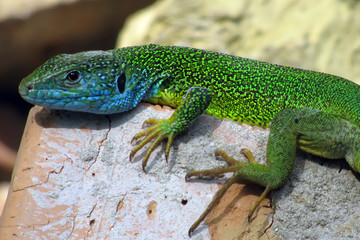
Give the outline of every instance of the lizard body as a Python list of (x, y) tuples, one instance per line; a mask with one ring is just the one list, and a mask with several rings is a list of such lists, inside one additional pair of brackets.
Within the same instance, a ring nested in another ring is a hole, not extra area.
[(267, 166), (256, 163), (249, 151), (243, 151), (250, 161), (246, 163), (238, 162), (219, 150), (216, 154), (224, 158), (231, 166), (223, 168), (189, 172), (186, 177), (234, 172), (233, 176), (217, 194), (207, 209), (191, 228), (189, 234), (197, 227), (231, 184), (240, 179), (246, 179), (264, 186), (265, 190), (251, 210), (249, 216), (255, 211), (261, 200), (270, 191), (283, 185), (292, 171), (296, 148), (327, 158), (345, 158), (355, 171), (360, 172), (360, 86), (343, 78), (323, 73), (272, 64), (225, 54), (191, 48), (170, 46), (149, 45), (129, 47), (106, 51), (93, 51), (59, 55), (49, 60), (22, 81), (18, 91), (27, 102), (46, 107), (103, 114), (109, 114), (127, 111), (135, 107), (141, 101), (170, 106), (177, 109), (173, 115), (166, 120), (150, 119), (144, 123), (154, 124), (150, 128), (134, 136), (134, 140), (145, 137), (130, 153), (130, 159), (146, 144), (152, 142), (143, 160), (144, 170), (151, 152), (164, 138), (168, 139), (165, 155), (167, 159), (173, 139), (180, 133), (186, 130), (191, 122), (203, 113), (215, 116), (262, 127), (271, 127), (267, 152)]

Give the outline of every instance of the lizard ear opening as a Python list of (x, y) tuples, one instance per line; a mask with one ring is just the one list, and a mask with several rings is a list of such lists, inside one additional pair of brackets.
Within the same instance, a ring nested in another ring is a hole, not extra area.
[(118, 76), (117, 81), (117, 86), (120, 93), (123, 94), (125, 90), (126, 78), (125, 74), (124, 72), (119, 75), (121, 76)]

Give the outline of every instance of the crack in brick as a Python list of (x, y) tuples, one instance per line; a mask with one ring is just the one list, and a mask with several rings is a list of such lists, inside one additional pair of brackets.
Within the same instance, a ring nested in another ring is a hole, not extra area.
[(94, 159), (95, 159), (89, 166), (86, 171), (89, 171), (94, 163), (98, 161), (97, 160), (100, 154), (101, 150), (103, 146), (103, 144), (108, 138), (108, 136), (112, 128), (112, 122), (109, 116), (107, 115), (106, 114), (106, 119), (108, 119), (108, 129), (105, 134), (105, 137), (98, 142), (99, 143), (99, 147), (98, 148), (97, 153)]
[[(91, 219), (89, 223), (89, 227), (90, 227), (86, 232), (86, 234), (84, 238), (85, 239), (87, 239), (90, 235), (90, 233), (93, 229), (96, 221), (95, 217), (94, 219)], [(93, 212), (96, 206), (96, 204), (93, 209), (92, 208), (91, 213)], [(91, 214), (87, 217), (90, 218)]]
[(97, 205), (96, 203), (89, 213), (87, 217), (88, 218), (90, 218)]
[(88, 218), (90, 219), (90, 220), (89, 225), (90, 228), (86, 231), (86, 235), (85, 235), (84, 239), (86, 239), (90, 236), (90, 232), (92, 231), (96, 221), (96, 218), (92, 219), (89, 218), (91, 218), (92, 213), (94, 212), (97, 205), (98, 204), (95, 204), (89, 213), (87, 217)]
[(12, 186), (12, 191), (15, 192), (22, 191), (26, 189), (35, 187), (41, 185), (42, 185), (48, 182), (50, 178), (51, 175), (54, 174), (59, 174), (63, 171), (64, 167), (64, 163), (63, 163), (59, 171), (54, 170), (50, 171), (46, 177), (46, 180), (45, 181), (34, 184), (21, 188), (16, 189), (13, 187)]
[(75, 227), (76, 223), (75, 225), (76, 221), (75, 222), (77, 215), (77, 213), (72, 219), (72, 227), (68, 237), (69, 237), (73, 234)]
[(266, 235), (269, 240), (270, 238), (268, 232), (271, 228), (274, 222), (274, 215), (275, 213), (271, 215), (271, 220), (264, 230), (263, 234), (259, 237), (263, 237), (261, 236)]
[[(125, 193), (119, 200), (117, 205), (116, 207), (115, 214), (116, 216), (123, 207), (124, 205), (124, 200), (127, 195), (127, 193)], [(111, 226), (110, 226), (109, 230), (111, 231), (115, 226), (118, 221), (119, 217), (117, 216), (114, 217), (115, 220)]]
[(115, 213), (117, 214), (123, 207), (124, 205), (124, 200), (127, 194), (125, 194), (119, 201), (117, 205)]
[(4, 224), (0, 226), (0, 228), (15, 228), (13, 227), (20, 228), (29, 228), (31, 227), (34, 231), (34, 228), (38, 227), (42, 227), (47, 225), (51, 223), (50, 218), (49, 220), (48, 218), (47, 223), (44, 223), (40, 224), (42, 223), (28, 225), (22, 224), (8, 225), (4, 225)]

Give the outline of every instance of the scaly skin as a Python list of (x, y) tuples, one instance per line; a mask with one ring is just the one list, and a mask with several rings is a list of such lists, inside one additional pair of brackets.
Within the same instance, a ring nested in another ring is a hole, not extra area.
[(360, 172), (360, 131), (360, 87), (356, 84), (340, 77), (322, 73), (277, 65), (229, 55), (191, 48), (148, 45), (105, 51), (92, 51), (69, 55), (59, 55), (47, 61), (21, 82), (19, 92), (27, 102), (46, 107), (103, 114), (109, 114), (127, 111), (135, 107), (141, 101), (170, 106), (176, 109), (172, 117), (165, 120), (150, 119), (145, 122), (155, 125), (134, 136), (134, 140), (145, 138), (130, 152), (130, 160), (147, 143), (152, 142), (143, 160), (144, 171), (151, 152), (166, 137), (168, 142), (165, 152), (166, 159), (173, 139), (180, 133), (186, 130), (191, 122), (203, 113), (213, 115), (221, 119), (225, 118), (267, 128), (271, 122), (266, 166), (256, 163), (249, 151), (243, 151), (250, 163), (239, 162), (220, 151), (216, 154), (223, 157), (231, 166), (223, 168), (189, 172), (186, 177), (234, 172), (233, 176), (216, 195), (212, 202), (204, 213), (189, 230), (190, 235), (216, 204), (230, 185), (240, 179), (245, 179), (264, 186), (265, 190), (249, 213), (249, 219), (268, 192), (283, 185), (292, 171), (296, 148), (327, 158), (345, 158), (355, 171)]

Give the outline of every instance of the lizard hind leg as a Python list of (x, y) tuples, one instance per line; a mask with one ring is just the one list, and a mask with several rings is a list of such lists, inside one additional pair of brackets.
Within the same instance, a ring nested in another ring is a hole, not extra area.
[[(250, 210), (248, 214), (248, 220), (250, 221), (255, 211), (258, 210), (261, 202), (267, 195), (272, 188), (268, 186), (267, 186), (261, 195), (253, 205)], [(217, 156), (221, 156), (228, 164), (232, 165), (241, 164), (241, 162), (227, 155), (224, 151), (220, 150), (219, 150), (215, 152), (216, 157)], [(250, 163), (252, 163), (257, 164), (257, 163), (254, 158), (252, 152), (246, 148), (242, 148), (240, 152), (241, 153), (245, 156)], [(239, 176), (235, 178), (239, 178)], [(231, 186), (227, 187), (228, 188)]]
[[(248, 163), (239, 161), (229, 156), (222, 150), (217, 150), (215, 153), (216, 156), (221, 156), (230, 166), (220, 168), (203, 170), (197, 171), (190, 171), (185, 177), (186, 182), (190, 177), (196, 176), (200, 176), (217, 175), (229, 172), (234, 172), (233, 176), (229, 179), (215, 195), (213, 199), (206, 209), (190, 228), (189, 231), (189, 237), (192, 233), (200, 224), (212, 210), (217, 204), (226, 192), (233, 184), (241, 179), (248, 179), (244, 174), (257, 175), (259, 170), (262, 171), (266, 171), (266, 166), (261, 165), (256, 162), (251, 152), (247, 149), (242, 149), (241, 152), (248, 159)], [(254, 204), (250, 210), (248, 217), (249, 221), (255, 210), (259, 207), (261, 202), (272, 188), (267, 186), (265, 190)], [(256, 177), (252, 176), (250, 179)]]

